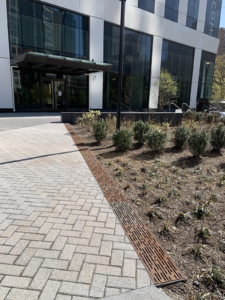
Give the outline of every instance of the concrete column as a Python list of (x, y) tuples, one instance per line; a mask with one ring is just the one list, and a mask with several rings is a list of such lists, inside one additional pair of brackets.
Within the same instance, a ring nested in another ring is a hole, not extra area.
[(159, 0), (155, 2), (155, 14), (161, 17), (164, 17), (165, 11), (165, 1), (167, 0)]
[(7, 16), (7, 12), (6, 1), (2, 1), (1, 5), (0, 14), (0, 26), (1, 30), (0, 45), (0, 64), (1, 68), (0, 73), (0, 109), (13, 109), (12, 88), (11, 80), (10, 61), (9, 46), (8, 31)]
[(180, 0), (179, 2), (179, 6), (178, 10), (179, 8), (178, 17), (178, 23), (182, 25), (186, 26), (187, 10), (188, 0)]
[[(96, 18), (94, 17), (90, 17), (90, 60), (94, 59), (94, 61), (99, 62), (103, 62), (104, 58), (103, 50), (104, 42), (104, 23), (103, 19)], [(102, 109), (103, 105), (103, 72), (96, 72), (98, 73), (93, 73), (89, 75), (89, 109)]]
[(156, 36), (153, 37), (152, 57), (151, 75), (151, 79), (150, 94), (149, 108), (158, 108), (158, 93), (159, 91), (157, 86), (156, 88), (154, 84), (157, 82), (157, 79), (160, 75), (161, 67), (162, 47), (163, 38)]
[(192, 82), (191, 91), (190, 102), (190, 106), (191, 108), (195, 108), (196, 107), (197, 97), (198, 84), (199, 80), (200, 67), (202, 52), (202, 50), (197, 48), (195, 50), (194, 60), (193, 69)]

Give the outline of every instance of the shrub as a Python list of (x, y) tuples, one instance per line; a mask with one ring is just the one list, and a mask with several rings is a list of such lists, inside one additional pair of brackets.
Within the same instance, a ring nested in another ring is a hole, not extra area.
[(138, 141), (140, 143), (144, 143), (144, 134), (146, 134), (150, 129), (151, 131), (151, 127), (148, 123), (144, 123), (143, 121), (137, 121), (139, 122), (135, 122), (133, 126), (134, 135), (134, 139)]
[(184, 146), (187, 142), (188, 138), (190, 134), (190, 132), (187, 128), (182, 126), (183, 127), (178, 127), (174, 130), (173, 135), (174, 133), (174, 143), (176, 147), (180, 149), (184, 147)]
[(195, 112), (189, 109), (184, 113), (185, 120), (186, 119), (194, 119), (195, 117)]
[(198, 112), (197, 114), (196, 112), (196, 121), (201, 121), (205, 120), (206, 116), (206, 113), (202, 112)]
[(225, 117), (221, 117), (223, 118), (220, 118), (220, 122), (224, 124), (225, 126)]
[(167, 134), (159, 131), (160, 130), (154, 129), (156, 130), (150, 131), (144, 135), (144, 137), (148, 147), (153, 151), (163, 151), (165, 148), (167, 141), (168, 141)]
[(225, 146), (225, 129), (223, 124), (221, 123), (220, 122), (217, 126), (213, 126), (211, 129), (211, 138), (210, 143), (213, 148), (214, 149), (220, 151), (222, 147), (223, 149)]
[(82, 117), (79, 117), (77, 120), (78, 123), (82, 125), (89, 125), (89, 127), (93, 123), (97, 121), (101, 114), (101, 112), (100, 111), (96, 111), (90, 110), (91, 111), (83, 114), (82, 113)]
[(118, 150), (124, 150), (131, 149), (132, 143), (132, 132), (128, 130), (124, 129), (125, 130), (119, 130), (114, 134), (112, 138), (113, 140), (113, 145), (117, 147)]
[(206, 119), (207, 124), (208, 123), (212, 123), (214, 119), (214, 116), (211, 114), (207, 114)]
[(102, 119), (92, 124), (93, 132), (95, 138), (97, 142), (99, 142), (107, 137), (108, 133), (109, 125)]
[(203, 130), (194, 132), (189, 138), (188, 141), (188, 145), (189, 149), (193, 155), (193, 156), (198, 157), (203, 154), (205, 153), (208, 148), (209, 142), (209, 136), (204, 129)]
[(221, 117), (219, 113), (217, 113), (213, 115), (213, 122), (217, 123), (218, 122), (220, 121), (220, 117)]
[(166, 122), (163, 122), (162, 125), (163, 130), (166, 132), (168, 131), (170, 127), (170, 123)]

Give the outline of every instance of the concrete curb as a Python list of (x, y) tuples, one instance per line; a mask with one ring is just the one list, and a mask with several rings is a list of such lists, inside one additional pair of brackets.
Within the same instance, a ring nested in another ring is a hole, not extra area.
[(101, 300), (174, 300), (165, 294), (165, 293), (154, 286), (150, 286), (145, 288), (135, 290), (130, 292), (124, 293), (118, 295), (101, 298)]

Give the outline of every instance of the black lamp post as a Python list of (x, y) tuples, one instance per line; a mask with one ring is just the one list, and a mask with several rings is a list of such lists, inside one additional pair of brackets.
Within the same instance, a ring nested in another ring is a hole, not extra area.
[(121, 2), (121, 15), (120, 34), (120, 42), (119, 61), (119, 70), (118, 83), (117, 102), (117, 129), (120, 129), (121, 115), (121, 106), (122, 94), (123, 76), (123, 67), (124, 49), (124, 39), (125, 15), (125, 8), (126, 0), (120, 0)]
[(210, 62), (206, 62), (206, 66), (205, 81), (204, 91), (203, 100), (203, 112), (204, 110), (204, 105), (205, 101), (206, 91), (207, 79), (209, 67), (211, 63)]

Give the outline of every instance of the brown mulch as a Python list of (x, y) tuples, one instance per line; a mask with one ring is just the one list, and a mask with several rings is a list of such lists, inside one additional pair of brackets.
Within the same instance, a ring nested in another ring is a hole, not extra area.
[[(211, 299), (225, 299), (225, 290), (219, 285), (205, 284), (198, 276), (200, 272), (214, 265), (225, 270), (225, 247), (221, 250), (221, 241), (225, 239), (225, 208), (224, 204), (225, 184), (225, 149), (218, 153), (209, 151), (199, 159), (193, 158), (188, 148), (180, 151), (174, 148), (171, 141), (167, 145), (166, 150), (162, 153), (153, 153), (143, 145), (134, 142), (131, 150), (123, 152), (117, 151), (112, 143), (112, 134), (105, 140), (100, 143), (96, 143), (91, 128), (86, 126), (74, 125), (74, 129), (88, 147), (92, 154), (99, 158), (100, 164), (111, 177), (120, 189), (142, 221), (150, 230), (181, 270), (187, 279), (187, 283), (179, 283), (162, 289), (174, 299), (192, 299), (191, 296), (201, 293), (212, 293), (216, 291), (221, 298), (207, 298)], [(197, 219), (193, 213), (199, 204), (205, 204), (210, 215)], [(211, 230), (213, 236), (203, 241), (198, 235), (199, 229), (203, 226)], [(192, 250), (200, 246), (201, 255), (195, 255)], [(176, 220), (180, 212), (185, 214), (185, 220)], [(168, 135), (171, 140), (173, 129), (169, 128)], [(169, 231), (162, 230), (166, 224)]]

